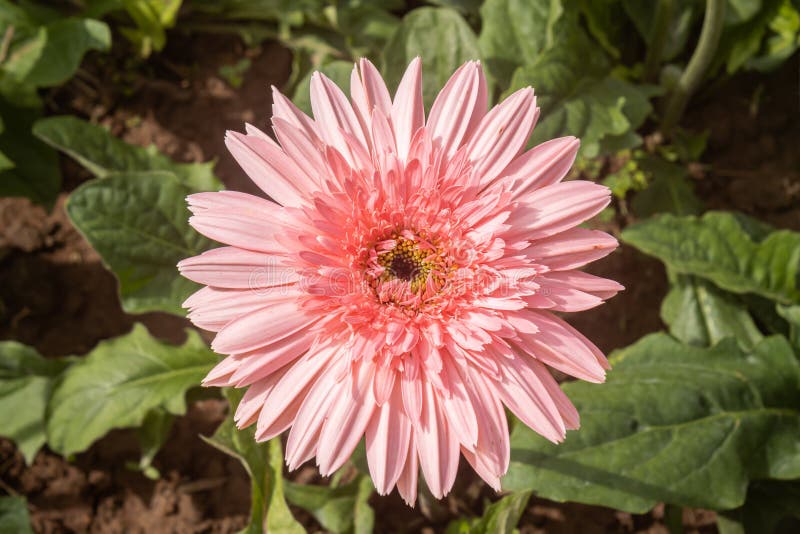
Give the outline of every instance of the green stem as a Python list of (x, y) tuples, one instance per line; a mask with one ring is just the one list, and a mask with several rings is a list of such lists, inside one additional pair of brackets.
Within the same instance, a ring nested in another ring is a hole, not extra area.
[(672, 10), (672, 0), (659, 0), (656, 9), (652, 39), (650, 41), (645, 59), (644, 72), (644, 80), (651, 82), (656, 80), (663, 53), (669, 34), (670, 25)]
[(665, 504), (664, 513), (664, 522), (670, 534), (683, 534), (682, 507), (674, 505)]
[(692, 94), (697, 88), (705, 75), (717, 49), (722, 31), (727, 0), (707, 0), (706, 11), (699, 41), (686, 68), (669, 98), (662, 120), (661, 129), (663, 134), (668, 135), (680, 119)]

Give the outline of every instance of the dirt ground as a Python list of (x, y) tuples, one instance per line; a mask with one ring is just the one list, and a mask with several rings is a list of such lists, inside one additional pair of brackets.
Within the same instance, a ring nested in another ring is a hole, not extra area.
[[(137, 444), (130, 431), (115, 431), (70, 462), (44, 449), (28, 468), (10, 441), (0, 440), (0, 492), (26, 495), (36, 532), (193, 532), (228, 533), (244, 527), (249, 509), (249, 482), (238, 462), (205, 444), (197, 434), (211, 434), (226, 414), (224, 401), (212, 399), (194, 403), (186, 416), (177, 419), (169, 440), (154, 462), (163, 477), (155, 482), (125, 467), (125, 462), (138, 460)], [(223, 134), (226, 129), (242, 129), (245, 120), (267, 130), (271, 107), (269, 84), (281, 85), (286, 81), (292, 56), (275, 43), (248, 50), (235, 38), (217, 37), (188, 38), (175, 36), (164, 53), (138, 68), (138, 75), (130, 79), (113, 78), (125, 58), (89, 57), (76, 80), (49, 96), (49, 113), (72, 113), (108, 126), (115, 135), (135, 144), (153, 144), (180, 162), (218, 158), (217, 172), (228, 188), (258, 193), (224, 149)], [(0, 339), (14, 339), (34, 346), (46, 356), (87, 353), (98, 341), (126, 333), (137, 320), (166, 341), (179, 341), (186, 320), (163, 314), (129, 315), (121, 311), (114, 277), (102, 267), (99, 257), (70, 224), (62, 208), (68, 192), (91, 176), (77, 165), (64, 159), (64, 191), (51, 214), (23, 199), (0, 199)], [(723, 97), (712, 100), (699, 97), (687, 114), (689, 127), (711, 130), (710, 142), (695, 187), (710, 208), (741, 210), (783, 228), (800, 229), (800, 133), (795, 120), (799, 112), (796, 60), (759, 87), (758, 78), (736, 78), (714, 93)], [(589, 270), (621, 282), (628, 289), (602, 307), (569, 319), (605, 351), (627, 345), (648, 332), (663, 328), (657, 312), (667, 286), (661, 265), (625, 246)], [(634, 515), (600, 507), (559, 503), (533, 498), (519, 526), (522, 533), (666, 532), (660, 507), (648, 514)], [(465, 468), (452, 495), (442, 502), (407, 508), (396, 495), (372, 498), (376, 514), (376, 532), (441, 532), (450, 520), (462, 514), (480, 514), (487, 492)], [(716, 532), (714, 513), (700, 510), (684, 511), (685, 532)], [(219, 66), (236, 64), (244, 56), (253, 61), (240, 87), (234, 90), (218, 73)], [(312, 531), (321, 529), (307, 514), (297, 511), (298, 518)]]

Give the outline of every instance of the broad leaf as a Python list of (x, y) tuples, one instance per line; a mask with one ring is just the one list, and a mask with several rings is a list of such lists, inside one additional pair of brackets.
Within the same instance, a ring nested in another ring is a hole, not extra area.
[(115, 174), (106, 179), (94, 180), (82, 185), (71, 194), (67, 204), (67, 212), (72, 222), (101, 256), (104, 262), (115, 274), (119, 280), (123, 308), (130, 313), (162, 311), (183, 315), (181, 304), (198, 286), (180, 276), (175, 266), (182, 259), (199, 254), (212, 246), (212, 242), (190, 228), (188, 222), (189, 214), (184, 198), (194, 191), (178, 180), (173, 174), (165, 172)]
[(649, 217), (658, 213), (672, 213), (678, 215), (692, 215), (700, 213), (703, 208), (703, 204), (695, 195), (685, 166), (669, 162), (657, 156), (650, 155), (639, 161), (640, 169), (648, 175), (651, 181), (647, 188), (637, 193), (630, 206), (639, 218)]
[(418, 56), (423, 57), (423, 92), (426, 108), (430, 107), (436, 95), (457, 68), (467, 61), (480, 59), (480, 52), (475, 34), (458, 12), (448, 8), (423, 7), (411, 10), (404, 18), (383, 52), (383, 73), (390, 87), (396, 87), (400, 80), (405, 69), (412, 59)]
[(800, 481), (757, 481), (750, 484), (747, 494), (747, 500), (742, 507), (718, 515), (718, 526), (720, 534), (778, 534), (792, 532), (797, 532), (800, 528)]
[(173, 172), (183, 182), (188, 186), (199, 191), (222, 189), (222, 185), (213, 173), (214, 162), (202, 163), (176, 163), (161, 153), (152, 145), (146, 148), (128, 144), (116, 138), (106, 129), (71, 116), (55, 116), (38, 120), (33, 127), (33, 134), (47, 144), (65, 153), (76, 160), (98, 178), (104, 178), (114, 173), (121, 172), (154, 171), (160, 170)]
[(0, 499), (0, 533), (7, 534), (33, 534), (33, 530), (31, 526), (30, 519), (25, 498), (16, 496), (2, 496)]
[(6, 59), (0, 67), (0, 77), (5, 76), (9, 77), (18, 83), (34, 87), (51, 87), (61, 84), (71, 77), (77, 69), (85, 53), (91, 50), (109, 50), (111, 43), (111, 32), (106, 24), (98, 20), (77, 18), (35, 19), (29, 10), (9, 6), (4, 0), (0, 2), (0, 22), (15, 27), (7, 52)]
[(731, 8), (727, 11), (728, 19), (722, 33), (712, 69), (718, 67), (724, 63), (728, 74), (735, 72), (759, 51), (768, 24), (776, 15), (784, 0), (728, 0)]
[(8, 101), (0, 94), (0, 115), (5, 126), (0, 135), (0, 150), (12, 165), (0, 170), (0, 196), (22, 196), (49, 207), (54, 201), (60, 189), (61, 179), (56, 153), (30, 134), (33, 123), (41, 117), (41, 110), (35, 107), (21, 107), (14, 103)]
[[(694, 0), (673, 0), (669, 29), (662, 56), (663, 60), (668, 61), (679, 55), (685, 48), (697, 20), (703, 16), (703, 4)], [(639, 0), (623, 0), (623, 5), (625, 10), (644, 41), (649, 45), (655, 33), (655, 17), (656, 11), (652, 2), (643, 2)]]
[(737, 293), (755, 293), (785, 304), (800, 303), (800, 233), (783, 230), (770, 232), (766, 236), (764, 225), (743, 216), (724, 212), (710, 212), (700, 217), (680, 217), (664, 215), (630, 226), (622, 234), (622, 239), (645, 253), (656, 257), (676, 272), (696, 275), (707, 279), (724, 289)]
[(361, 474), (357, 479), (343, 486), (335, 487), (308, 485), (304, 485), (287, 482), (286, 489), (286, 498), (291, 503), (310, 512), (325, 529), (336, 534), (351, 532), (359, 534), (372, 532), (374, 521), (374, 513), (367, 501), (374, 491), (370, 478)]
[(613, 355), (607, 383), (600, 385), (574, 381), (562, 387), (581, 413), (581, 430), (569, 433), (564, 443), (556, 446), (519, 423), (512, 433), (512, 464), (502, 484), (509, 490), (532, 490), (545, 498), (598, 504), (633, 512), (644, 512), (659, 502), (699, 508), (728, 509), (742, 505), (748, 480), (773, 478), (786, 479), (800, 477), (800, 366), (786, 339), (778, 336), (765, 339), (751, 352), (743, 352), (733, 340), (724, 340), (708, 350), (684, 345), (666, 334), (653, 334)]
[(554, 27), (564, 11), (561, 0), (486, 0), (481, 7), (482, 25), (479, 40), (480, 49), (487, 68), (503, 88), (508, 87), (513, 73), (518, 67), (535, 63), (541, 53), (554, 45), (556, 39)]
[(789, 0), (785, 0), (775, 17), (769, 22), (769, 28), (772, 33), (765, 39), (758, 57), (753, 57), (746, 62), (746, 68), (767, 72), (776, 69), (800, 47), (800, 13), (797, 8), (793, 7)]
[(487, 507), (483, 515), (480, 519), (473, 521), (468, 530), (464, 530), (464, 534), (511, 534), (516, 532), (516, 527), (526, 508), (531, 495), (529, 491), (513, 492)]
[(787, 321), (789, 325), (789, 338), (797, 350), (800, 351), (800, 305), (782, 305), (778, 304), (776, 308), (777, 314)]
[(34, 348), (12, 341), (0, 342), (0, 434), (14, 441), (28, 464), (32, 462), (36, 454), (45, 442), (45, 413), (55, 380), (69, 364), (69, 359), (44, 359)]
[(140, 462), (128, 464), (130, 468), (141, 471), (147, 477), (154, 480), (160, 478), (160, 472), (152, 464), (156, 455), (168, 438), (171, 430), (174, 419), (173, 415), (163, 409), (157, 408), (147, 413), (142, 424), (137, 430), (137, 435), (141, 450)]
[(112, 429), (141, 426), (150, 410), (161, 409), (176, 415), (184, 414), (186, 409), (185, 395), (187, 390), (198, 385), (217, 361), (217, 357), (206, 345), (195, 331), (187, 330), (188, 339), (182, 346), (173, 346), (158, 341), (149, 334), (144, 326), (136, 324), (130, 334), (102, 342), (85, 357), (70, 367), (54, 390), (48, 407), (47, 435), (49, 447), (64, 455), (81, 452)]
[(251, 479), (252, 497), (250, 522), (242, 532), (249, 534), (259, 534), (263, 532), (278, 532), (290, 534), (301, 534), (306, 531), (293, 517), (284, 499), (283, 456), (280, 439), (276, 438), (266, 443), (256, 443), (254, 426), (241, 430), (237, 429), (233, 420), (233, 415), (243, 395), (243, 389), (225, 388), (224, 393), (229, 402), (229, 415), (217, 429), (212, 437), (201, 436), (207, 443), (240, 460)]
[(693, 276), (677, 275), (671, 289), (661, 306), (661, 318), (669, 326), (671, 334), (685, 343), (704, 347), (714, 345), (726, 337), (734, 337), (744, 349), (751, 349), (760, 342), (763, 336), (756, 326), (745, 305), (734, 295), (724, 292), (708, 281)]

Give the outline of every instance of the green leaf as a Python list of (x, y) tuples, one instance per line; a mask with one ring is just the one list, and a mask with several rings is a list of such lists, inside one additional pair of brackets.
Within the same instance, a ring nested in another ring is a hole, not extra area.
[(41, 110), (37, 108), (21, 107), (0, 96), (0, 115), (4, 124), (4, 129), (0, 134), (0, 151), (14, 166), (0, 170), (0, 196), (22, 196), (49, 207), (54, 201), (60, 189), (61, 179), (58, 163), (57, 154), (43, 143), (31, 135), (32, 124), (41, 117)]
[[(667, 40), (665, 44), (662, 56), (664, 61), (672, 60), (684, 50), (697, 20), (701, 18), (704, 4), (695, 0), (672, 0), (672, 11)], [(643, 2), (639, 0), (623, 0), (623, 7), (644, 41), (649, 44), (656, 33), (654, 25), (656, 9), (654, 9), (653, 2)]]
[(70, 367), (54, 390), (48, 408), (47, 434), (49, 447), (66, 456), (86, 449), (96, 440), (115, 428), (140, 427), (151, 410), (162, 409), (174, 415), (184, 414), (186, 409), (185, 392), (197, 385), (217, 361), (217, 357), (206, 345), (195, 331), (187, 330), (188, 340), (181, 346), (168, 345), (151, 337), (144, 326), (136, 324), (130, 334), (102, 342), (85, 357)]
[(6, 76), (21, 84), (34, 87), (52, 87), (61, 84), (71, 77), (78, 68), (85, 53), (91, 50), (109, 50), (111, 43), (111, 34), (107, 25), (99, 20), (72, 17), (68, 18), (37, 17), (31, 10), (9, 5), (4, 0), (0, 5), (0, 27), (13, 27), (5, 61), (0, 66), (0, 77)]
[(692, 274), (708, 279), (723, 289), (736, 293), (754, 293), (785, 304), (800, 303), (800, 233), (783, 230), (764, 234), (764, 225), (743, 216), (724, 212), (709, 212), (699, 218), (694, 216), (682, 217), (663, 215), (628, 227), (622, 234), (622, 239), (645, 253), (656, 257), (677, 273)]
[(562, 386), (581, 414), (581, 430), (569, 433), (564, 443), (555, 446), (520, 423), (512, 431), (512, 465), (502, 483), (508, 490), (532, 490), (543, 497), (559, 501), (569, 500), (606, 506), (637, 513), (646, 512), (658, 502), (700, 508), (731, 509), (744, 503), (747, 480), (772, 478), (789, 479), (800, 476), (800, 366), (786, 339), (778, 336), (765, 339), (751, 352), (745, 352), (730, 338), (709, 349), (686, 346), (666, 334), (653, 334), (614, 354), (607, 383), (598, 385), (575, 381)]
[(189, 214), (184, 198), (194, 191), (182, 183), (171, 173), (155, 171), (147, 173), (123, 173), (85, 183), (72, 193), (67, 204), (67, 212), (74, 225), (86, 238), (119, 280), (123, 308), (130, 313), (142, 313), (148, 311), (164, 311), (183, 316), (181, 304), (198, 286), (179, 275), (175, 266), (182, 259), (196, 255), (212, 247), (212, 242), (193, 230), (188, 223)]
[(137, 435), (141, 449), (141, 454), (140, 461), (136, 464), (128, 466), (140, 471), (149, 478), (154, 480), (160, 478), (160, 473), (152, 464), (156, 455), (168, 438), (174, 421), (174, 416), (165, 410), (161, 409), (154, 409), (147, 413), (141, 425), (137, 430)]
[(221, 189), (222, 185), (213, 173), (214, 162), (202, 163), (176, 163), (166, 156), (158, 152), (154, 144), (146, 148), (128, 144), (116, 138), (105, 128), (79, 119), (73, 116), (54, 116), (38, 120), (33, 126), (33, 134), (48, 145), (65, 153), (76, 160), (98, 178), (104, 178), (114, 173), (121, 172), (154, 171), (160, 170), (173, 172), (186, 185), (199, 191)]
[(289, 502), (311, 513), (324, 529), (337, 534), (349, 532), (364, 533), (372, 532), (372, 527), (374, 523), (374, 513), (367, 502), (374, 490), (370, 478), (361, 474), (357, 479), (343, 486), (334, 487), (310, 485), (304, 485), (287, 482), (286, 489), (286, 497)]
[(511, 534), (516, 530), (516, 526), (525, 510), (531, 495), (529, 491), (513, 492), (489, 506), (484, 513), (483, 517), (478, 520), (469, 530), (469, 534)]
[(757, 54), (760, 48), (762, 39), (770, 22), (776, 15), (784, 0), (729, 0), (729, 7), (726, 25), (721, 36), (714, 62), (711, 68), (716, 69), (724, 63), (728, 74), (736, 72), (751, 58)]
[(480, 59), (480, 52), (477, 39), (473, 31), (458, 12), (448, 8), (421, 7), (410, 11), (405, 17), (383, 51), (383, 72), (389, 86), (393, 88), (397, 86), (407, 66), (415, 56), (420, 56), (423, 60), (423, 94), (426, 108), (430, 107), (436, 95), (457, 68), (467, 61)]
[(640, 218), (647, 218), (659, 213), (672, 213), (678, 215), (692, 215), (700, 213), (703, 209), (703, 204), (695, 195), (685, 166), (672, 163), (654, 155), (648, 155), (638, 160), (639, 168), (650, 178), (650, 183), (646, 189), (637, 193), (632, 201), (631, 206), (635, 214)]
[(589, 30), (595, 39), (602, 45), (605, 50), (615, 58), (619, 60), (620, 52), (618, 46), (624, 42), (628, 28), (626, 24), (626, 15), (622, 3), (618, 0), (580, 0), (580, 10), (586, 19)]
[[(350, 80), (350, 76), (355, 64), (351, 62), (338, 60), (323, 65), (315, 69), (328, 77), (347, 94), (349, 94)], [(293, 102), (302, 110), (308, 114), (312, 113), (310, 97), (310, 82), (313, 72), (308, 72), (304, 78), (298, 82), (293, 97)]]
[(718, 527), (721, 534), (777, 534), (789, 532), (796, 532), (800, 526), (800, 481), (757, 481), (750, 484), (747, 494), (747, 500), (743, 506), (734, 510), (724, 512), (718, 516)]
[(745, 67), (765, 72), (769, 72), (776, 69), (800, 47), (800, 13), (797, 8), (793, 7), (789, 0), (785, 0), (778, 12), (769, 24), (769, 28), (772, 32), (763, 44), (759, 55), (748, 60)]
[(229, 415), (211, 437), (200, 436), (209, 444), (236, 458), (241, 462), (251, 479), (252, 497), (250, 522), (242, 532), (249, 534), (257, 534), (263, 532), (278, 532), (290, 534), (302, 534), (306, 531), (293, 517), (284, 497), (283, 462), (283, 455), (280, 439), (276, 438), (266, 443), (258, 443), (255, 439), (255, 426), (238, 431), (233, 420), (233, 415), (244, 393), (242, 389), (226, 388), (223, 391), (229, 402)]
[(55, 380), (70, 362), (65, 359), (44, 359), (34, 348), (12, 341), (0, 342), (0, 434), (14, 441), (28, 464), (32, 462), (36, 454), (45, 442), (45, 412)]
[(503, 88), (508, 87), (514, 72), (518, 67), (535, 63), (541, 53), (553, 46), (555, 42), (554, 27), (564, 11), (561, 0), (486, 0), (480, 10), (482, 18), (482, 25), (479, 41), (480, 49), (487, 68)]
[(790, 305), (792, 306), (778, 304), (775, 309), (779, 315), (789, 323), (789, 338), (793, 345), (800, 351), (800, 305)]
[(30, 519), (25, 498), (16, 496), (4, 496), (0, 498), (0, 534), (33, 534), (33, 530), (31, 526)]
[(692, 276), (678, 275), (673, 282), (671, 289), (661, 306), (661, 318), (668, 326), (672, 335), (687, 344), (704, 347), (714, 345), (727, 337), (734, 337), (745, 350), (751, 349), (762, 340), (763, 336), (756, 326), (745, 305), (734, 296), (721, 290), (708, 281)]

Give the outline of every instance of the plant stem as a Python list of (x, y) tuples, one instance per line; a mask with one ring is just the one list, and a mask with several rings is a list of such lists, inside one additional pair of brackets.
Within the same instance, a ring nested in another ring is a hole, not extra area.
[(692, 94), (696, 90), (703, 78), (715, 54), (719, 43), (725, 16), (726, 0), (707, 0), (705, 15), (700, 37), (698, 43), (688, 64), (671, 95), (662, 119), (661, 131), (666, 137), (680, 119)]
[(664, 522), (670, 534), (680, 534), (684, 533), (682, 519), (682, 507), (674, 505), (666, 504), (664, 510)]
[(649, 44), (645, 60), (644, 71), (644, 79), (651, 82), (656, 80), (663, 53), (669, 34), (670, 24), (672, 12), (672, 0), (659, 0), (656, 9), (652, 38)]

